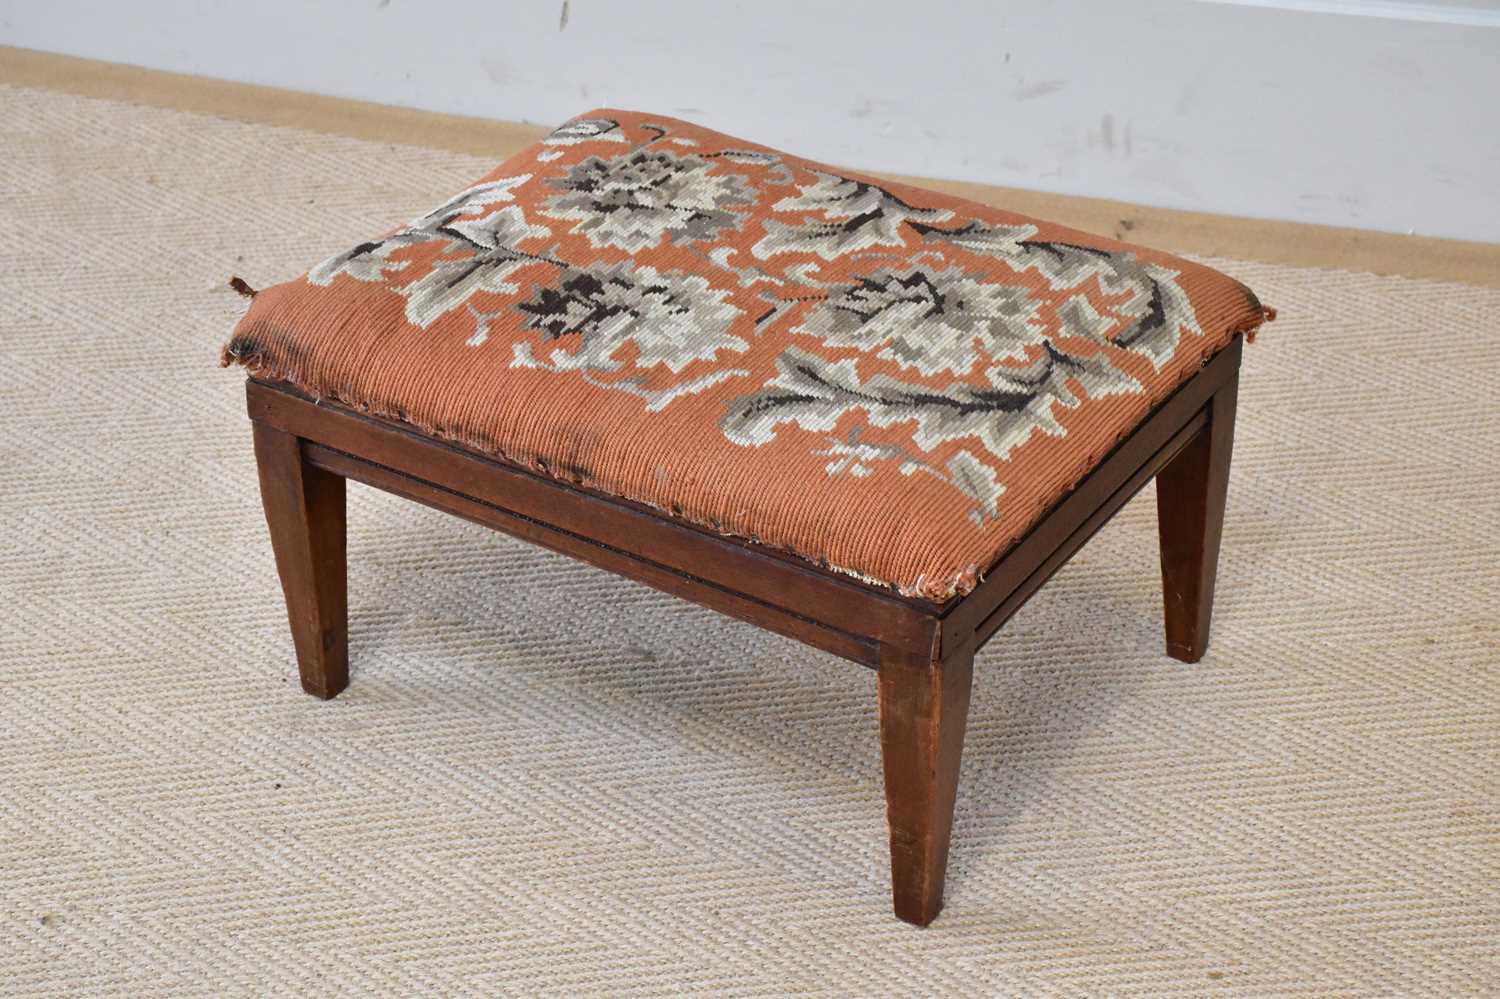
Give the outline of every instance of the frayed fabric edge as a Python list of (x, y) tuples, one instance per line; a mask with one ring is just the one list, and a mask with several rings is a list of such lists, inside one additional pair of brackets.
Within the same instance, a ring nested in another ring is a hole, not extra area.
[(897, 592), (904, 596), (942, 603), (955, 597), (967, 595), (977, 587), (982, 578), (980, 567), (976, 564), (970, 564), (958, 573), (944, 579), (929, 579), (924, 575), (919, 575), (912, 586), (896, 586)]
[(1273, 306), (1261, 306), (1261, 313), (1258, 319), (1253, 325), (1249, 325), (1242, 331), (1247, 344), (1254, 344), (1260, 330), (1265, 323), (1274, 322), (1277, 318), (1278, 312)]

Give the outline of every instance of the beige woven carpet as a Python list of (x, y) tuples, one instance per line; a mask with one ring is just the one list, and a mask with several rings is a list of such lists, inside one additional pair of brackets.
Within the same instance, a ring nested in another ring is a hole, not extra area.
[(489, 161), (26, 90), (0, 89), (0, 824), (0, 995), (480, 994), (485, 995), (1459, 995), (1500, 991), (1500, 548), (1499, 290), (1221, 261), (1283, 312), (1248, 355), (1214, 644), (1203, 664), (1183, 667), (1162, 655), (1152, 496), (1148, 488), (980, 654), (944, 915), (926, 932), (891, 917), (872, 674), (583, 566), (361, 487), (351, 489), (352, 688), (330, 704), (300, 694), (257, 494), (239, 375), (214, 367), (218, 344), (243, 305), (223, 284), (231, 272), (265, 284), (433, 204), (489, 167)]

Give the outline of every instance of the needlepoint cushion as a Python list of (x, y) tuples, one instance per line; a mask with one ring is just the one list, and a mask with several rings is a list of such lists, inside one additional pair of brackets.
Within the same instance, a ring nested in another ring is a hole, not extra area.
[(1250, 290), (1205, 266), (976, 203), (815, 163), (664, 116), (600, 109), (568, 122), (424, 216), (326, 259), (300, 278), (258, 292), (222, 355), (256, 374), (517, 464), (650, 505), (667, 515), (788, 552), (907, 594), (939, 601), (963, 592), (1155, 407), (1236, 334), (1253, 332), (1267, 315)]

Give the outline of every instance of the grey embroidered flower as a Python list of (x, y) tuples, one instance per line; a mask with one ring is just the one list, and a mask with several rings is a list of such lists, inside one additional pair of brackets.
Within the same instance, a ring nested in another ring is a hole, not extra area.
[(743, 178), (735, 174), (714, 172), (715, 163), (695, 155), (643, 149), (609, 159), (591, 157), (573, 166), (566, 177), (553, 183), (564, 191), (547, 202), (546, 215), (576, 223), (572, 231), (586, 235), (594, 247), (611, 246), (633, 252), (659, 245), (664, 238), (676, 242), (710, 240), (723, 230), (735, 228), (741, 219), (728, 206), (749, 204), (754, 198)]
[[(1130, 324), (1110, 338), (1111, 343), (1145, 355), (1158, 370), (1173, 356), (1182, 335), (1201, 335), (1194, 308), (1177, 280), (1179, 273), (1141, 260), (1132, 251), (1112, 251), (1053, 241), (1036, 240), (1033, 226), (994, 226), (974, 221), (959, 229), (947, 230), (919, 224), (913, 226), (926, 239), (946, 243), (998, 258), (1018, 272), (1037, 272), (1055, 290), (1080, 290), (1093, 281), (1106, 297), (1122, 299), (1111, 310)], [(1103, 338), (1106, 331), (1118, 322), (1102, 316), (1089, 303), (1085, 294), (1078, 294), (1059, 310), (1066, 335)]]
[(818, 338), (830, 346), (856, 347), (931, 375), (941, 371), (968, 373), (981, 353), (994, 358), (1024, 358), (1028, 346), (1040, 345), (1046, 329), (1036, 320), (1038, 306), (1023, 286), (998, 284), (955, 267), (940, 269), (909, 268), (878, 271), (836, 291), (809, 310), (794, 331)]
[(730, 293), (713, 287), (702, 276), (673, 272), (661, 273), (650, 267), (622, 264), (567, 271), (558, 285), (540, 289), (534, 298), (517, 306), (528, 317), (523, 329), (543, 331), (543, 343), (558, 343), (544, 357), (536, 357), (528, 342), (515, 345), (514, 365), (564, 370), (615, 371), (625, 365), (618, 353), (628, 344), (634, 345), (634, 367), (662, 366), (677, 374), (694, 361), (713, 360), (720, 352), (743, 353), (749, 344), (729, 330), (742, 311), (727, 299)]

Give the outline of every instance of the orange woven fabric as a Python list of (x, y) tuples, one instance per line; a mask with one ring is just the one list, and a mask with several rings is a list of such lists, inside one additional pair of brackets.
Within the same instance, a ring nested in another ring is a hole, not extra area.
[(1202, 265), (922, 189), (877, 181), (661, 116), (601, 109), (569, 122), (425, 216), (321, 263), (299, 279), (260, 291), (223, 352), (223, 362), (481, 451), (901, 590), (938, 601), (963, 592), (1167, 395), (1237, 334), (1255, 331), (1267, 313), (1246, 287)]

